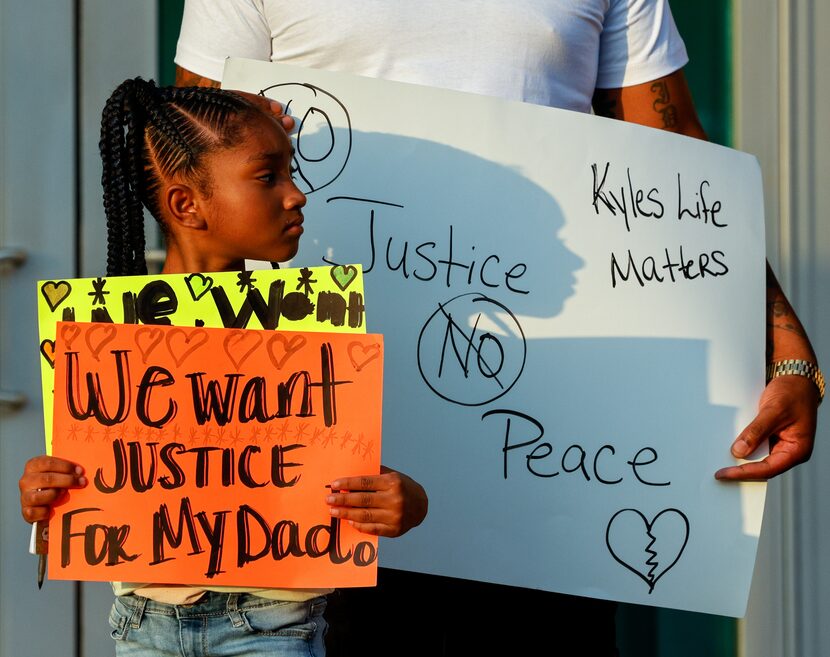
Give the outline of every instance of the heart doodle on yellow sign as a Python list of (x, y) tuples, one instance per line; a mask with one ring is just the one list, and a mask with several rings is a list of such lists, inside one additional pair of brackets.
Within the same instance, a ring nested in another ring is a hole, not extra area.
[(340, 290), (345, 292), (349, 285), (354, 281), (358, 274), (358, 271), (356, 267), (351, 265), (338, 265), (331, 268), (330, 275)]
[(198, 301), (203, 296), (210, 290), (214, 282), (212, 277), (197, 273), (193, 273), (185, 278), (185, 282), (189, 290), (194, 301)]
[(71, 292), (71, 285), (65, 280), (59, 281), (46, 281), (41, 287), (41, 292), (50, 308), (53, 313), (69, 295)]
[(52, 369), (54, 369), (55, 363), (55, 359), (54, 354), (55, 344), (53, 340), (46, 339), (41, 342), (40, 351), (44, 358), (49, 364)]

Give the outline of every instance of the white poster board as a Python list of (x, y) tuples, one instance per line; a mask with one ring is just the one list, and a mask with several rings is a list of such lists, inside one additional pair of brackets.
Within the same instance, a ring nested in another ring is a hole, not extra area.
[(753, 157), (699, 141), (612, 120), (473, 95), (260, 62), (228, 60), (223, 87), (261, 92), (284, 103), (301, 125), (295, 140), (296, 180), (309, 195), (304, 235), (295, 265), (360, 262), (364, 266), (369, 330), (386, 334), (383, 462), (413, 476), (428, 490), (431, 511), (422, 526), (403, 537), (381, 543), (381, 566), (624, 601), (736, 616), (744, 614), (766, 490), (762, 484), (736, 485), (717, 482), (712, 473), (733, 461), (728, 446), (752, 416), (763, 385), (764, 319), (764, 239), (760, 171)]

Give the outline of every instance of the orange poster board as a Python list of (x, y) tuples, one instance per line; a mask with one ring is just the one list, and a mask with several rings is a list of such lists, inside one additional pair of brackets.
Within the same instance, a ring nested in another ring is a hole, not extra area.
[(49, 576), (54, 579), (93, 580), (294, 588), (318, 588), (374, 585), (376, 576), (377, 540), (331, 518), (325, 499), (335, 478), (379, 473), (380, 462), (383, 349), (382, 336), (60, 322), (57, 326), (53, 438), (54, 454), (83, 465), (90, 483), (58, 507), (50, 525)]

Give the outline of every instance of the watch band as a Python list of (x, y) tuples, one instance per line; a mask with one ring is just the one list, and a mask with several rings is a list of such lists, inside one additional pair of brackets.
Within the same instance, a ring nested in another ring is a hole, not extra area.
[(823, 399), (825, 392), (825, 380), (823, 375), (817, 364), (809, 361), (796, 359), (788, 359), (767, 364), (767, 383), (777, 377), (787, 375), (794, 375), (806, 377), (815, 384), (819, 392), (819, 405)]

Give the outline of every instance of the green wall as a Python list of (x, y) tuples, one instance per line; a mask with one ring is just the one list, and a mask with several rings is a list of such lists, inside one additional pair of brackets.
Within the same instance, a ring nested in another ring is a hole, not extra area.
[(184, 0), (158, 0), (159, 12), (159, 27), (158, 31), (159, 41), (159, 84), (163, 86), (173, 85), (175, 80), (174, 58), (184, 4)]
[(686, 73), (701, 120), (711, 140), (724, 145), (731, 145), (732, 133), (732, 4), (731, 0), (670, 0), (675, 20), (686, 44), (690, 59)]

